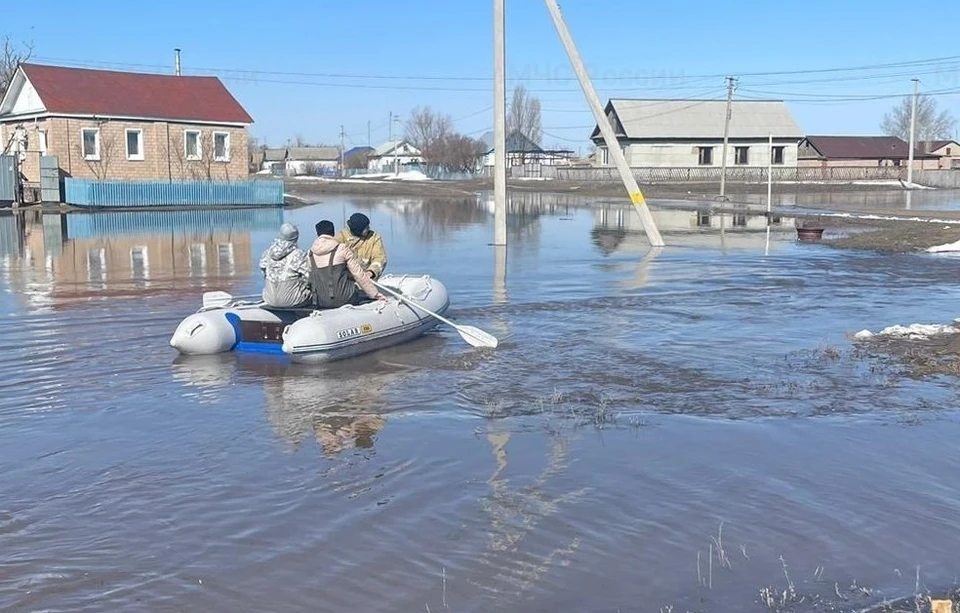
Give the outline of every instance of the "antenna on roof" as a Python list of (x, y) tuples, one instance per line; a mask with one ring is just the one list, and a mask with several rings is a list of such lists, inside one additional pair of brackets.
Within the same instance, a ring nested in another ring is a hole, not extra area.
[(175, 48), (175, 72), (176, 76), (181, 76), (181, 67), (180, 54), (181, 48)]

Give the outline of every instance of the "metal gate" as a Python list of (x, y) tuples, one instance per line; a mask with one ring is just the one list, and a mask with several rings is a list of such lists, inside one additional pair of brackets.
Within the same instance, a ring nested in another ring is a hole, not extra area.
[(63, 201), (62, 197), (61, 188), (60, 170), (57, 156), (47, 156), (45, 155), (40, 157), (41, 202), (48, 203), (59, 203)]
[(17, 168), (15, 156), (9, 155), (0, 155), (0, 202), (14, 202), (17, 198)]

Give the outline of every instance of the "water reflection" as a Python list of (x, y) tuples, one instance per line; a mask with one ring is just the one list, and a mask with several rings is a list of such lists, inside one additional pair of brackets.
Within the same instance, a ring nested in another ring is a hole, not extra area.
[[(763, 249), (769, 253), (768, 236), (776, 240), (793, 240), (795, 236), (794, 228), (795, 218), (773, 215), (768, 222), (767, 216), (744, 213), (719, 213), (704, 207), (697, 210), (663, 209), (652, 209), (651, 214), (668, 244), (695, 247), (719, 248), (724, 252), (731, 247), (742, 248)], [(652, 252), (639, 217), (630, 205), (603, 204), (593, 211), (594, 225), (591, 231), (591, 242), (606, 256), (622, 253), (636, 253), (641, 252), (653, 259), (659, 252)]]
[[(330, 364), (321, 370), (298, 366), (269, 356), (224, 355), (210, 356), (177, 356), (172, 364), (174, 380), (199, 389), (201, 402), (206, 395), (211, 403), (220, 398), (219, 390), (232, 385), (250, 385), (262, 389), (265, 405), (265, 415), (278, 438), (291, 450), (298, 450), (308, 438), (314, 438), (325, 457), (332, 458), (347, 450), (356, 449), (372, 452), (376, 436), (386, 426), (386, 417), (390, 404), (387, 395), (390, 386), (411, 371), (412, 367), (386, 364), (375, 358), (358, 358), (346, 364)], [(376, 368), (364, 367), (363, 361), (376, 362)], [(356, 377), (357, 368), (364, 368), (364, 377)]]
[[(253, 270), (254, 262), (251, 233), (256, 230), (273, 230), (283, 222), (283, 211), (279, 209), (237, 209), (226, 210), (71, 213), (27, 211), (0, 217), (0, 252), (5, 256), (0, 267), (9, 287), (35, 308), (42, 309), (85, 298), (135, 296), (151, 292), (175, 292), (187, 285), (192, 293), (196, 285), (216, 284), (220, 289), (231, 289), (236, 279), (246, 280)], [(185, 278), (196, 281), (184, 284)]]

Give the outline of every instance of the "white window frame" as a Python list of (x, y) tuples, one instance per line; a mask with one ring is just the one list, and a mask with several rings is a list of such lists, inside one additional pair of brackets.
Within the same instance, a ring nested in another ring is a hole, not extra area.
[[(85, 127), (80, 129), (81, 133), (80, 135), (81, 141), (81, 150), (82, 156), (85, 160), (96, 161), (100, 160), (101, 148), (101, 143), (100, 128), (95, 128)], [(95, 135), (95, 152), (92, 154), (87, 154), (85, 147), (85, 134), (92, 131)]]
[[(184, 129), (184, 156), (186, 160), (193, 161), (201, 161), (203, 157), (202, 146), (202, 131), (194, 129)], [(188, 134), (196, 134), (197, 151), (196, 155), (192, 156), (190, 155), (188, 145)]]
[[(190, 272), (190, 276), (203, 276), (207, 269), (206, 246), (204, 243), (192, 243), (189, 248), (188, 253), (188, 263)], [(200, 261), (198, 266), (194, 266), (194, 252), (199, 256)]]
[(37, 134), (38, 148), (41, 155), (46, 155), (48, 146), (47, 133), (47, 129), (38, 129)]
[[(212, 149), (212, 154), (214, 157), (214, 161), (219, 162), (230, 162), (230, 150), (231, 136), (230, 132), (222, 131), (215, 131), (212, 136), (213, 140)], [(216, 145), (218, 136), (222, 136), (225, 138), (224, 145), (224, 156), (217, 156), (216, 153), (217, 149)]]
[[(144, 141), (143, 130), (139, 128), (127, 128), (124, 133), (124, 139), (126, 154), (126, 159), (132, 161), (142, 161), (145, 159), (144, 152)], [(138, 147), (139, 151), (137, 154), (131, 155), (129, 148), (129, 135), (132, 133), (138, 133)]]
[(226, 272), (233, 274), (235, 270), (234, 243), (230, 242), (228, 243), (219, 243), (217, 247), (218, 265), (218, 269), (222, 272), (224, 267), (220, 266), (221, 263), (221, 251), (226, 251), (226, 257), (227, 261)]

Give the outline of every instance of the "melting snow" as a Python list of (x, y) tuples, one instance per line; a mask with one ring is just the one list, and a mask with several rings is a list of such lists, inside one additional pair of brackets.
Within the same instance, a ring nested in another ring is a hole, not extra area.
[(956, 252), (960, 251), (960, 240), (952, 243), (941, 245), (929, 247), (926, 251), (931, 253), (950, 252)]
[(959, 318), (954, 324), (945, 325), (941, 324), (912, 324), (908, 326), (896, 325), (885, 328), (876, 334), (866, 329), (854, 334), (854, 339), (866, 339), (878, 336), (884, 336), (898, 338), (904, 338), (914, 340), (920, 340), (939, 335), (960, 333), (960, 328), (956, 325), (960, 320)]

